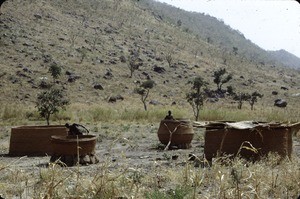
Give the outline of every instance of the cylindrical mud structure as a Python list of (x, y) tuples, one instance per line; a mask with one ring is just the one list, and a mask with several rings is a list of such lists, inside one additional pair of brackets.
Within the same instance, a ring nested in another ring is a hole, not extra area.
[(50, 125), (48, 126), (23, 126), (12, 128), (11, 131), (9, 151), (9, 155), (14, 156), (25, 156), (23, 155), (32, 156), (39, 156), (52, 155), (52, 151), (53, 147), (51, 145), (51, 136), (55, 135), (60, 136), (67, 136), (67, 128), (63, 125)]
[(170, 144), (170, 146), (175, 146), (182, 149), (190, 148), (192, 139), (193, 139), (194, 133), (193, 127), (191, 121), (188, 119), (180, 119), (168, 120), (164, 119), (166, 120), (161, 120), (159, 128), (157, 134), (159, 139), (162, 144), (166, 145)]
[(94, 164), (99, 162), (99, 161), (95, 153), (96, 142), (96, 138), (97, 139), (95, 135), (69, 135), (67, 136), (52, 136), (51, 139), (53, 150), (53, 154), (51, 157), (50, 162), (56, 162), (62, 165), (63, 166), (74, 166), (78, 164), (85, 165)]
[(96, 136), (94, 135), (77, 135), (79, 136), (73, 135), (70, 135), (66, 136), (52, 136), (51, 139), (53, 150), (53, 154), (56, 155), (77, 155), (77, 154), (81, 155), (85, 155), (90, 154), (95, 152), (96, 140)]

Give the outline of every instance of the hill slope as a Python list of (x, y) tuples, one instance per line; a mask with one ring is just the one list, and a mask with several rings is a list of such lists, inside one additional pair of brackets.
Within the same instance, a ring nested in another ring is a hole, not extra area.
[(277, 60), (281, 62), (285, 65), (295, 68), (300, 69), (300, 58), (284, 50), (280, 50), (276, 51), (269, 51), (270, 55), (274, 58), (273, 59)]
[(148, 9), (160, 16), (165, 20), (179, 27), (196, 35), (209, 43), (213, 44), (217, 46), (223, 50), (244, 56), (250, 60), (257, 63), (262, 62), (267, 62), (270, 64), (279, 65), (283, 65), (288, 67), (292, 67), (300, 65), (300, 60), (295, 59), (291, 62), (287, 62), (286, 60), (292, 57), (289, 56), (284, 59), (278, 59), (267, 52), (247, 39), (245, 37), (242, 33), (238, 31), (233, 29), (222, 21), (214, 17), (201, 13), (192, 12), (188, 12), (178, 8), (171, 6), (167, 4), (154, 1), (146, 0), (148, 1), (142, 1), (144, 6)]
[[(132, 94), (137, 82), (151, 78), (157, 83), (150, 96), (163, 104), (169, 105), (174, 101), (178, 104), (186, 104), (185, 95), (189, 88), (188, 81), (197, 75), (201, 75), (209, 82), (212, 89), (216, 87), (212, 81), (213, 71), (224, 66), (234, 77), (230, 84), (236, 87), (237, 91), (253, 92), (257, 90), (266, 95), (263, 102), (272, 106), (275, 97), (286, 96), (292, 103), (296, 103), (296, 99), (292, 98), (291, 94), (299, 92), (299, 72), (292, 69), (287, 69), (264, 60), (254, 58), (262, 51), (255, 51), (252, 59), (243, 54), (248, 50), (236, 45), (240, 42), (230, 41), (226, 42), (232, 43), (230, 49), (223, 39), (224, 44), (209, 40), (205, 34), (211, 35), (212, 39), (219, 36), (212, 36), (218, 33), (213, 29), (209, 30), (204, 34), (197, 34), (184, 28), (176, 26), (170, 20), (154, 11), (140, 2), (125, 0), (121, 1), (101, 0), (82, 1), (78, 0), (59, 1), (31, 0), (20, 3), (13, 1), (6, 1), (2, 6), (3, 13), (0, 17), (1, 38), (0, 43), (1, 50), (0, 54), (1, 62), (0, 82), (1, 102), (10, 104), (21, 103), (31, 105), (35, 102), (36, 94), (42, 90), (45, 82), (49, 84), (53, 81), (49, 72), (49, 68), (53, 63), (63, 68), (62, 76), (56, 81), (57, 85), (62, 87), (68, 94), (72, 103), (105, 103), (110, 96), (120, 94), (131, 104), (139, 100), (139, 96)], [(141, 65), (138, 70), (134, 72), (133, 78), (129, 78), (128, 57), (132, 52), (138, 52)], [(227, 25), (220, 36), (235, 34)], [(171, 67), (166, 60), (166, 54), (173, 57)], [(221, 27), (223, 24), (212, 18), (208, 24), (215, 23)], [(279, 96), (272, 96), (272, 90), (279, 91)], [(281, 86), (288, 87), (289, 91), (280, 91)], [(201, 27), (202, 22), (198, 21), (194, 27)], [(248, 41), (237, 35), (238, 40)], [(238, 51), (234, 52), (232, 47), (237, 47)], [(158, 71), (159, 66), (165, 70)]]

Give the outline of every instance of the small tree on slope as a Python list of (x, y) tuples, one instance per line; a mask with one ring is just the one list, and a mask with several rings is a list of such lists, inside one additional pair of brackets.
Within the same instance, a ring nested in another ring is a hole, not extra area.
[(194, 115), (196, 121), (198, 121), (199, 117), (200, 109), (203, 107), (205, 98), (205, 92), (203, 91), (204, 89), (208, 84), (206, 81), (204, 81), (202, 77), (198, 76), (192, 81), (187, 82), (190, 84), (192, 84), (191, 90), (190, 92), (186, 94), (186, 98), (189, 103), (192, 107)]
[(51, 90), (44, 91), (38, 94), (36, 103), (36, 107), (37, 107), (41, 117), (45, 118), (47, 122), (47, 126), (48, 125), (50, 124), (49, 120), (51, 115), (58, 112), (60, 108), (65, 110), (65, 106), (69, 104), (69, 100), (65, 99), (63, 91), (59, 89), (53, 88), (49, 89)]
[(153, 80), (148, 80), (144, 82), (139, 86), (139, 87), (135, 89), (135, 93), (139, 94), (141, 96), (141, 100), (144, 106), (145, 111), (147, 111), (147, 106), (146, 101), (149, 95), (150, 89), (152, 89), (154, 87), (155, 83)]
[(216, 85), (217, 85), (217, 89), (218, 91), (222, 91), (222, 85), (228, 82), (232, 79), (232, 75), (231, 74), (227, 74), (227, 72), (225, 68), (221, 68), (217, 70), (213, 73), (214, 80), (213, 80)]

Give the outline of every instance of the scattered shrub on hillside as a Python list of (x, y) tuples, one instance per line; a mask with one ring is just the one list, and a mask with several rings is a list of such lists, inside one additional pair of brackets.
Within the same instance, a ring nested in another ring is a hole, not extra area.
[(231, 94), (233, 95), (233, 99), (238, 102), (238, 109), (242, 109), (243, 102), (248, 101), (251, 107), (251, 110), (255, 109), (254, 108), (254, 104), (257, 102), (258, 98), (262, 98), (263, 96), (263, 95), (256, 91), (251, 94), (246, 93), (242, 92), (238, 93), (239, 94), (235, 93)]
[(171, 67), (173, 62), (173, 53), (174, 52), (170, 51), (165, 55), (165, 58), (168, 63), (169, 67)]
[(87, 56), (87, 49), (83, 47), (76, 49), (77, 51), (80, 55), (80, 63), (84, 62), (83, 61)]
[(143, 103), (145, 111), (147, 111), (147, 106), (146, 101), (149, 95), (150, 89), (152, 89), (154, 87), (155, 83), (153, 80), (148, 80), (144, 82), (139, 86), (139, 87), (135, 89), (135, 93), (139, 94), (141, 96), (141, 100)]
[(235, 93), (235, 88), (233, 86), (229, 85), (228, 87), (227, 85), (227, 93), (230, 95), (234, 95)]
[(52, 78), (53, 76), (53, 78), (54, 83), (56, 79), (58, 79), (61, 74), (61, 67), (57, 65), (59, 64), (56, 63), (52, 63), (49, 68), (49, 73), (50, 71)]
[(202, 77), (198, 76), (192, 81), (187, 82), (190, 84), (192, 84), (191, 90), (188, 94), (187, 92), (186, 98), (189, 103), (192, 107), (196, 122), (199, 118), (200, 109), (203, 107), (205, 98), (206, 98), (205, 94), (204, 89), (208, 84)]
[(132, 50), (130, 55), (128, 56), (127, 61), (127, 65), (130, 71), (130, 78), (132, 78), (134, 71), (138, 70), (140, 66), (144, 65), (143, 64), (140, 59), (139, 56), (139, 49), (135, 50)]
[(217, 85), (217, 89), (218, 91), (222, 91), (222, 85), (228, 82), (232, 79), (232, 74), (228, 74), (225, 68), (221, 68), (217, 70), (213, 73), (214, 80), (213, 80), (216, 85)]
[(48, 89), (52, 87), (52, 83), (49, 82), (47, 77), (42, 77), (41, 79), (40, 77), (39, 88), (44, 89)]
[(251, 95), (247, 93), (240, 92), (240, 93), (234, 95), (233, 99), (238, 102), (238, 109), (242, 109), (243, 102), (245, 101), (249, 101), (249, 100), (251, 97)]
[(63, 90), (52, 88), (50, 89), (42, 92), (38, 94), (36, 104), (36, 106), (41, 117), (45, 118), (47, 122), (47, 125), (49, 125), (50, 116), (53, 114), (58, 112), (60, 108), (65, 110), (65, 106), (69, 104), (69, 100), (64, 97), (64, 95)]
[(251, 110), (255, 109), (253, 108), (255, 103), (257, 102), (258, 98), (262, 98), (263, 96), (263, 94), (261, 94), (256, 91), (254, 92), (250, 95), (249, 103), (251, 107)]
[(234, 54), (235, 55), (239, 54), (238, 53), (238, 47), (233, 47), (233, 51), (232, 51)]

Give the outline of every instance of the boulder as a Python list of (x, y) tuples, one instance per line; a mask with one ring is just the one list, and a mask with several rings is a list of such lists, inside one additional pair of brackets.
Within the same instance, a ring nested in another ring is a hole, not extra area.
[(146, 76), (146, 79), (150, 80), (151, 78), (151, 77), (148, 73), (144, 72), (141, 73), (145, 76)]
[(112, 79), (113, 75), (111, 71), (112, 70), (107, 70), (107, 71), (103, 77), (105, 79), (109, 79), (107, 80)]
[(215, 98), (209, 98), (208, 97), (207, 102), (214, 103), (218, 102), (219, 100), (217, 97)]
[(28, 67), (24, 67), (22, 70), (27, 73), (32, 73), (32, 72)]
[(116, 100), (122, 100), (120, 101), (124, 100), (124, 97), (120, 95), (115, 95), (117, 96), (113, 96), (109, 97), (108, 102), (110, 103), (114, 103), (118, 101)]
[(42, 19), (42, 16), (39, 14), (34, 14), (34, 17), (37, 19)]
[(94, 87), (94, 89), (101, 90), (103, 90), (103, 88), (101, 84), (96, 84), (92, 87)]
[(68, 82), (74, 82), (81, 77), (78, 75), (72, 74), (68, 76)]
[(115, 96), (111, 96), (110, 98), (109, 96), (108, 102), (111, 103), (115, 103), (117, 100)]
[(67, 75), (72, 75), (73, 73), (67, 70), (65, 73)]
[(109, 59), (109, 64), (113, 64), (113, 65), (117, 64), (117, 60), (115, 59), (111, 59), (110, 61)]
[(44, 79), (43, 79), (40, 81), (39, 88), (44, 89), (49, 89), (51, 86), (51, 84)]
[(29, 76), (27, 76), (24, 72), (20, 71), (17, 71), (16, 74), (17, 76), (22, 77), (29, 78)]
[(165, 68), (157, 66), (156, 64), (153, 69), (155, 72), (160, 73), (164, 73), (166, 71)]
[(156, 57), (156, 61), (158, 61), (162, 62), (164, 60), (160, 57)]
[(149, 104), (153, 105), (157, 105), (161, 104), (159, 101), (155, 100), (150, 100)]
[(296, 93), (291, 95), (294, 97), (300, 97), (300, 93)]
[(123, 55), (122, 56), (121, 55), (119, 59), (122, 63), (126, 63), (126, 59), (124, 55)]
[(287, 106), (287, 102), (285, 100), (281, 99), (276, 99), (274, 102), (274, 106), (280, 107), (283, 108)]
[(124, 100), (124, 97), (119, 94), (120, 95), (117, 95), (115, 96), (117, 100)]

